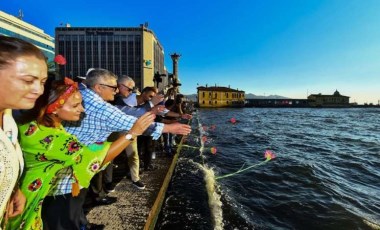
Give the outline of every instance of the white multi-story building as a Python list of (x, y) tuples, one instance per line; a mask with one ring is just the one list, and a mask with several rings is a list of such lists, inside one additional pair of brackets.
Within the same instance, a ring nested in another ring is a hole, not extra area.
[(48, 61), (53, 61), (54, 57), (54, 52), (55, 47), (54, 38), (47, 34), (41, 29), (24, 21), (17, 17), (8, 14), (0, 10), (0, 34), (2, 35), (19, 38), (29, 42), (35, 45), (43, 51), (45, 55), (48, 59)]

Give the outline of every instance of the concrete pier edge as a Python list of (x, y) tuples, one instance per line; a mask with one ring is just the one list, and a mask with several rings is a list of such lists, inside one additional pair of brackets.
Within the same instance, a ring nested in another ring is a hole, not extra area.
[(178, 160), (179, 154), (182, 148), (182, 144), (185, 137), (183, 136), (177, 148), (176, 153), (173, 157), (173, 159), (166, 175), (162, 185), (155, 201), (147, 218), (146, 223), (144, 227), (144, 230), (152, 230), (154, 229), (164, 201), (167, 189), (171, 180), (172, 176)]

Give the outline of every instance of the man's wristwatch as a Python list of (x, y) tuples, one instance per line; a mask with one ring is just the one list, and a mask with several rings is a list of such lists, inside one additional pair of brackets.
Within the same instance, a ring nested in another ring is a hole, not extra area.
[(125, 140), (134, 141), (134, 138), (132, 134), (128, 133), (128, 135), (127, 133), (125, 137), (127, 139)]

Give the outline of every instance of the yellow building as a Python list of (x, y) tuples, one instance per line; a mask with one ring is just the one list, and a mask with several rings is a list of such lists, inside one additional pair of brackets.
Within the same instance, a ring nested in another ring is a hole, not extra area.
[(17, 17), (7, 14), (0, 10), (0, 34), (6, 36), (19, 38), (29, 42), (41, 49), (49, 61), (53, 61), (54, 57), (54, 49), (55, 45), (54, 42), (54, 38), (47, 34), (42, 30), (22, 20), (22, 13), (20, 10), (20, 15)]
[(225, 87), (217, 87), (219, 86), (211, 87), (207, 87), (207, 84), (206, 87), (201, 86), (197, 88), (198, 102), (199, 107), (208, 107), (212, 108), (223, 107), (243, 107), (245, 100), (245, 92), (237, 89), (233, 89)]
[(344, 96), (342, 95), (336, 90), (333, 95), (323, 95), (319, 93), (320, 94), (312, 94), (308, 96), (308, 99), (310, 106), (315, 107), (344, 107), (349, 106), (349, 98), (348, 96)]

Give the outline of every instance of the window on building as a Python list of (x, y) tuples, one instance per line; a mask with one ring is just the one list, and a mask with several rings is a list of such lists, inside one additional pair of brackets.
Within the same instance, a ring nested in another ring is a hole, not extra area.
[(98, 43), (99, 37), (98, 35), (94, 35), (93, 38), (93, 64), (95, 67), (99, 67), (99, 62), (100, 58), (99, 53), (99, 47)]
[(113, 35), (108, 35), (107, 38), (107, 46), (106, 50), (107, 58), (107, 69), (111, 71), (116, 74), (119, 74), (119, 72), (116, 72), (114, 67), (115, 65), (114, 47), (114, 39)]
[(77, 74), (83, 77), (86, 72), (86, 53), (85, 40), (85, 36), (83, 35), (79, 35), (79, 57), (78, 55), (79, 61), (79, 69)]
[(120, 49), (121, 61), (121, 72), (124, 74), (128, 72), (128, 66), (127, 68), (128, 60), (127, 50), (128, 51), (127, 35), (121, 35), (120, 39), (121, 51)]

